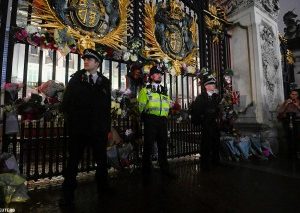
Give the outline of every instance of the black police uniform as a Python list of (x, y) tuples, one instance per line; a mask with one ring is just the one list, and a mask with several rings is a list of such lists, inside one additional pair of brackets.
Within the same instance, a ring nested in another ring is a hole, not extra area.
[[(96, 179), (99, 188), (107, 186), (108, 177), (107, 166), (107, 154), (106, 150), (107, 146), (108, 134), (110, 130), (111, 124), (110, 112), (111, 108), (111, 99), (110, 82), (106, 77), (97, 72), (98, 78), (92, 85), (88, 80), (85, 69), (76, 72), (70, 80), (65, 91), (62, 108), (66, 118), (70, 139), (68, 146), (69, 150), (69, 156), (66, 169), (63, 173), (64, 178), (63, 186), (64, 198), (68, 201), (72, 202), (74, 197), (74, 193), (77, 183), (76, 178), (79, 162), (83, 155), (85, 147), (90, 146), (92, 147), (94, 158), (97, 164), (96, 173)], [(93, 55), (89, 55), (86, 57), (93, 57)]]
[(195, 101), (193, 108), (197, 110), (197, 119), (200, 121), (197, 123), (201, 124), (202, 133), (201, 142), (201, 167), (205, 170), (210, 169), (212, 163), (215, 164), (220, 164), (219, 154), (220, 134), (219, 128), (218, 121), (220, 110), (219, 104), (220, 100), (219, 95), (214, 93), (212, 96), (208, 96), (207, 92), (204, 92), (198, 96)]

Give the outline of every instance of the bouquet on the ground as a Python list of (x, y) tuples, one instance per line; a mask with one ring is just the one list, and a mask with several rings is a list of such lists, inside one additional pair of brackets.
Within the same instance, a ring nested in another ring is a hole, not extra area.
[(0, 192), (2, 196), (0, 196), (0, 201), (5, 202), (3, 203), (8, 204), (12, 202), (24, 202), (26, 201), (30, 198), (27, 194), (27, 189), (24, 183), (25, 183), (26, 180), (22, 177), (21, 178), (20, 173), (17, 162), (14, 156), (14, 155), (7, 153), (2, 153), (0, 156)]
[(125, 167), (129, 167), (130, 165), (129, 155), (131, 154), (133, 150), (133, 146), (129, 143), (128, 139), (133, 135), (133, 133), (131, 129), (127, 129), (125, 133), (125, 141), (124, 139), (123, 141), (118, 132), (115, 128), (112, 127), (108, 137), (109, 145), (107, 149), (108, 163), (109, 161), (110, 166), (115, 167), (113, 168), (120, 169)]

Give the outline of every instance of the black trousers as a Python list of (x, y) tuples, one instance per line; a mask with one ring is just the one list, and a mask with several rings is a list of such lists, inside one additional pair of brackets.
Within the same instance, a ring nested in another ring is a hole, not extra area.
[(167, 118), (165, 117), (155, 116), (149, 115), (145, 115), (144, 118), (144, 146), (143, 151), (142, 164), (143, 174), (147, 174), (151, 173), (152, 163), (152, 158), (151, 160), (152, 155), (153, 147), (155, 141), (157, 142), (158, 152), (158, 161), (162, 172), (167, 172), (169, 171), (169, 167), (167, 159), (167, 143), (168, 139)]
[(79, 162), (82, 158), (84, 151), (86, 147), (90, 146), (92, 147), (93, 155), (94, 159), (97, 164), (96, 171), (96, 179), (98, 186), (105, 186), (108, 180), (107, 161), (107, 134), (100, 134), (92, 136), (85, 133), (77, 134), (70, 134), (69, 150), (69, 156), (67, 162), (67, 166), (63, 173), (64, 178), (63, 187), (63, 191), (74, 191), (77, 186), (77, 182), (76, 177), (78, 173), (78, 166)]
[(212, 163), (218, 164), (220, 160), (219, 154), (220, 142), (220, 134), (217, 123), (216, 123), (215, 119), (211, 119), (204, 121), (202, 125), (201, 150), (201, 166), (205, 168), (209, 168), (210, 167)]
[(286, 156), (293, 159), (297, 158), (297, 153), (300, 152), (300, 147), (299, 143), (300, 139), (300, 123), (298, 122), (293, 122), (293, 124), (291, 127), (289, 119), (285, 119), (282, 124), (283, 124), (284, 131), (285, 137), (285, 143), (287, 146), (287, 153), (283, 153), (288, 155)]

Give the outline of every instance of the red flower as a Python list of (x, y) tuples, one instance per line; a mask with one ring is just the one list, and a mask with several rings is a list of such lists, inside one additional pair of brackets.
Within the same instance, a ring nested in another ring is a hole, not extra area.
[(177, 100), (176, 100), (173, 105), (171, 109), (172, 114), (176, 114), (180, 112), (181, 108), (181, 106), (178, 102)]

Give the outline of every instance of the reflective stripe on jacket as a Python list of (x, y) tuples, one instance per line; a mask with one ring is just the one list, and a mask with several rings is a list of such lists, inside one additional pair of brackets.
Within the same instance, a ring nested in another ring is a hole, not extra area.
[(140, 113), (145, 112), (143, 113), (159, 116), (163, 116), (167, 117), (169, 112), (170, 106), (170, 100), (169, 96), (160, 93), (154, 92), (149, 88), (143, 87), (139, 93), (138, 98), (139, 109)]

